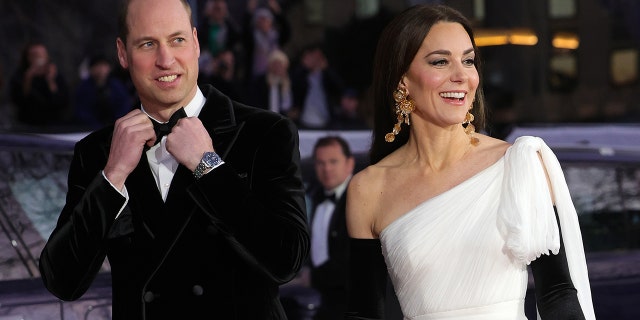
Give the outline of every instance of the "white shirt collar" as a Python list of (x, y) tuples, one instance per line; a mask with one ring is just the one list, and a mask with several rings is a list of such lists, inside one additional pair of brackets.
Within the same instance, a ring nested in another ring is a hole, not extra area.
[(324, 191), (328, 194), (334, 193), (336, 198), (336, 199), (340, 199), (345, 191), (352, 176), (353, 175), (349, 175), (346, 180), (335, 188), (331, 190), (326, 190)]
[[(206, 101), (204, 96), (198, 86), (195, 96), (192, 99), (184, 108), (187, 117), (197, 117), (201, 111)], [(159, 121), (147, 113), (142, 104), (140, 109), (152, 119), (158, 122), (162, 123), (162, 121)]]
[[(158, 163), (170, 159), (175, 160), (166, 149), (166, 136), (164, 136), (159, 143), (152, 147), (147, 151), (148, 160), (152, 163)], [(202, 109), (206, 101), (206, 99), (203, 94), (199, 88), (197, 88), (196, 95), (192, 99), (184, 108), (185, 112), (188, 117), (198, 116)], [(150, 116), (144, 109), (144, 106), (141, 105), (141, 110), (151, 118), (159, 122), (159, 121)], [(177, 167), (177, 162), (172, 166)], [(175, 171), (175, 167), (173, 170)]]

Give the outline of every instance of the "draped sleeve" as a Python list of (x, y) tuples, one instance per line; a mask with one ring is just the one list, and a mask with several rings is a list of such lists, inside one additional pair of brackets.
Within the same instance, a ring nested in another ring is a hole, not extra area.
[[(503, 192), (500, 202), (498, 213), (499, 222), (504, 229), (506, 240), (506, 249), (515, 260), (524, 264), (529, 264), (543, 254), (557, 254), (560, 248), (560, 229), (561, 231), (572, 282), (577, 289), (579, 301), (586, 319), (595, 319), (592, 303), (587, 267), (577, 213), (574, 206), (559, 162), (553, 152), (540, 137), (523, 136), (516, 139), (505, 155), (505, 171), (503, 183)], [(556, 219), (551, 194), (558, 212), (559, 229)], [(549, 190), (549, 184), (546, 179), (545, 170), (548, 175), (552, 191)]]

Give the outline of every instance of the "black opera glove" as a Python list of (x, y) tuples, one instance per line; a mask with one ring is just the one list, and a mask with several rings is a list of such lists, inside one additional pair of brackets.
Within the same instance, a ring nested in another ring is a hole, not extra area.
[(379, 239), (359, 239), (349, 238), (351, 251), (349, 262), (349, 274), (348, 278), (349, 290), (348, 305), (347, 312), (344, 319), (353, 320), (363, 320), (384, 319), (384, 311), (387, 280), (387, 269), (381, 249), (381, 244)]
[[(577, 295), (577, 291), (574, 286), (571, 279), (561, 233), (560, 234), (560, 248), (558, 254), (543, 255), (530, 263), (535, 283), (535, 293), (537, 306), (541, 319), (546, 320), (580, 320), (585, 319)], [(560, 227), (557, 213), (557, 209), (554, 205), (554, 210), (556, 213), (556, 221)]]

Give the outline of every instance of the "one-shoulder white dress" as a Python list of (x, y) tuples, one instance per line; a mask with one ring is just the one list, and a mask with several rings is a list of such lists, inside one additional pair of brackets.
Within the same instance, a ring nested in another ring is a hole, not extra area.
[(560, 247), (559, 231), (546, 177), (545, 170), (550, 178), (572, 281), (578, 292), (579, 301), (586, 319), (595, 319), (593, 309), (582, 240), (577, 217), (559, 162), (549, 147), (539, 137), (519, 137), (501, 159), (462, 183), (444, 193), (425, 201), (390, 224), (380, 234), (383, 255), (405, 318), (419, 320), (452, 319), (525, 320), (524, 303), (528, 280), (527, 265), (542, 254), (557, 253)]

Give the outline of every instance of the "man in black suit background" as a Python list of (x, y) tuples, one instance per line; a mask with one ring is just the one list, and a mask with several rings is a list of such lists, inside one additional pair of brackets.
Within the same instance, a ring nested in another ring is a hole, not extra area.
[(293, 123), (280, 115), (237, 103), (211, 86), (197, 87), (199, 44), (187, 0), (126, 0), (119, 18), (120, 34), (116, 42), (120, 65), (129, 70), (141, 104), (111, 126), (93, 133), (77, 143), (69, 173), (67, 199), (57, 224), (40, 256), (40, 269), (45, 286), (55, 295), (64, 300), (79, 299), (91, 284), (107, 256), (111, 267), (113, 294), (113, 319), (285, 319), (278, 297), (278, 286), (291, 280), (307, 258), (309, 246), (303, 187), (299, 162), (298, 135)]
[(336, 119), (336, 112), (340, 104), (340, 100), (345, 87), (343, 79), (330, 63), (321, 44), (312, 44), (305, 47), (300, 55), (298, 63), (291, 68), (291, 87), (293, 98), (293, 103), (292, 110), (288, 113), (290, 117), (294, 119), (301, 128), (312, 129), (327, 129)]
[(321, 303), (314, 319), (318, 320), (331, 319), (341, 319), (346, 309), (347, 290), (346, 286), (348, 265), (349, 245), (345, 218), (346, 200), (346, 189), (354, 170), (355, 161), (347, 141), (338, 136), (329, 136), (318, 139), (314, 147), (313, 155), (316, 177), (320, 186), (311, 193), (312, 205), (313, 210), (310, 219), (311, 238), (310, 271), (310, 278), (311, 286), (321, 294)]

